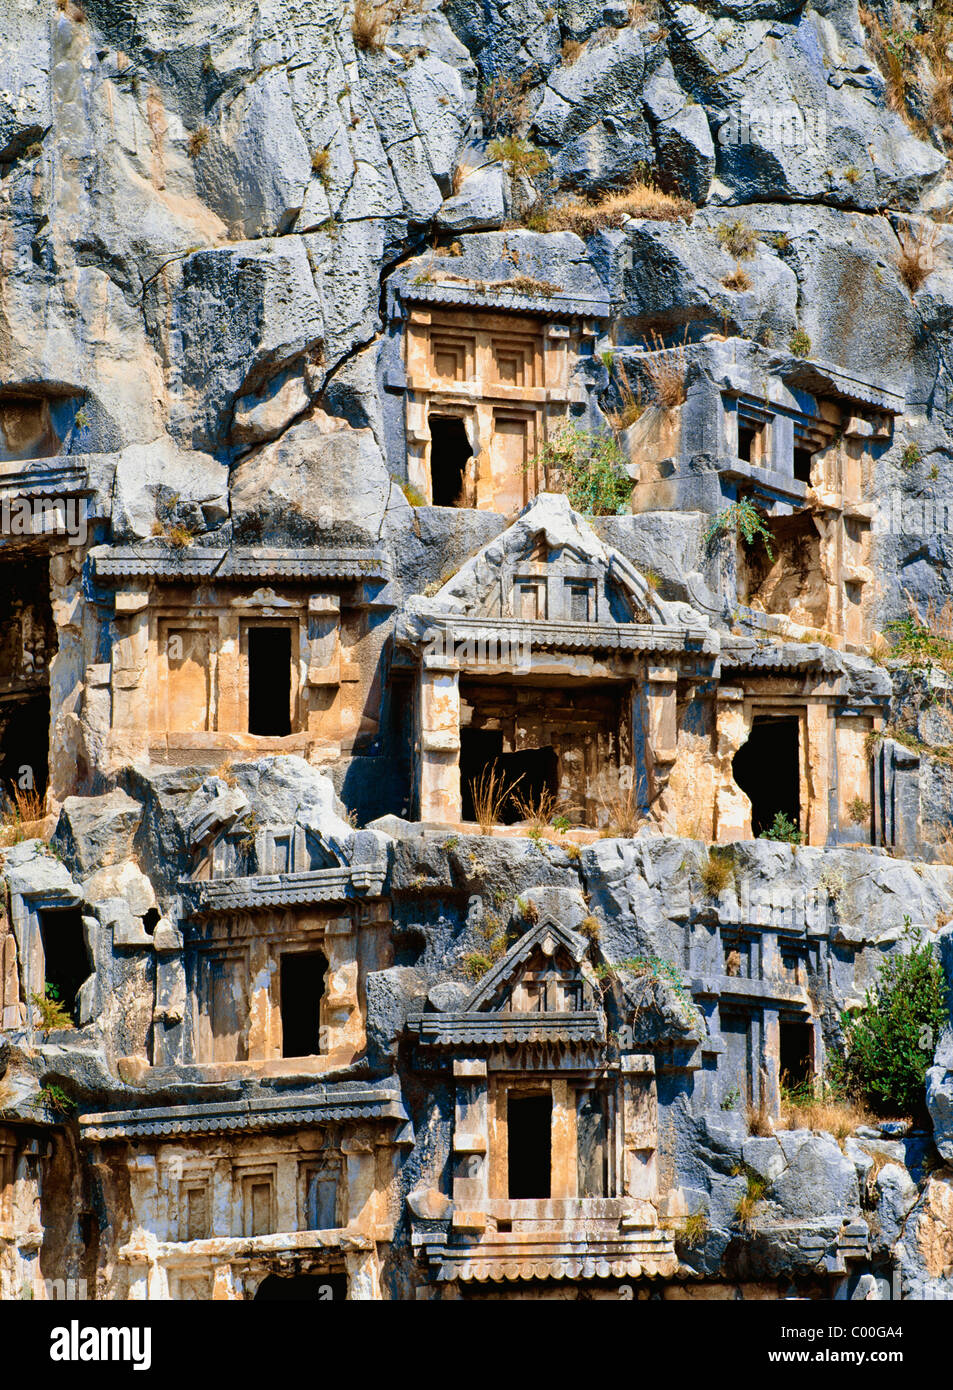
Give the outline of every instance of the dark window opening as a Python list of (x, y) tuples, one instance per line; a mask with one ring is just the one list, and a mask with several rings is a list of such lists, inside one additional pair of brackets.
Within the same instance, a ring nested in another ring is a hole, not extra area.
[(160, 919), (160, 914), (158, 908), (150, 908), (142, 915), (141, 920), (144, 930), (148, 935), (153, 935), (156, 927)]
[(577, 1110), (577, 1184), (579, 1197), (603, 1197), (608, 1195), (608, 1132), (605, 1094), (592, 1090), (580, 1092)]
[[(48, 778), (49, 751), (50, 703), (48, 691), (44, 691), (28, 698), (21, 696), (11, 701), (0, 701), (0, 778), (6, 794), (13, 798), (17, 790), (35, 791), (41, 798), (45, 792)], [(20, 783), (25, 767), (32, 775), (32, 787), (20, 789)]]
[(79, 1023), (78, 991), (90, 974), (91, 968), (86, 947), (81, 913), (79, 909), (44, 910), (39, 914), (41, 938), (44, 956), (45, 985), (47, 997), (54, 998), (68, 1011), (74, 1023)]
[(291, 733), (291, 630), (286, 627), (249, 627), (248, 632), (248, 693), (249, 733), (261, 736), (282, 737)]
[(508, 1150), (508, 1194), (511, 1199), (549, 1199), (551, 1192), (551, 1155), (552, 1095), (523, 1095), (510, 1093), (507, 1102)]
[(475, 798), (482, 780), (485, 787), (490, 769), (496, 768), (496, 785), (500, 790), (499, 824), (514, 824), (523, 819), (516, 800), (536, 804), (545, 791), (557, 796), (559, 783), (558, 757), (551, 746), (512, 753), (502, 753), (503, 734), (498, 731), (463, 729), (461, 733), (461, 752), (460, 759), (463, 820), (476, 820)]
[(809, 484), (811, 480), (811, 473), (813, 461), (813, 453), (806, 448), (794, 447), (794, 476), (796, 480)]
[(346, 1274), (342, 1273), (286, 1276), (270, 1275), (263, 1280), (255, 1294), (255, 1301), (319, 1301), (342, 1302), (346, 1300), (348, 1289)]
[(752, 833), (755, 838), (771, 827), (778, 813), (783, 813), (796, 828), (800, 825), (799, 723), (797, 718), (756, 717), (747, 741), (735, 755), (733, 762), (733, 778), (752, 803)]
[(810, 1022), (781, 1020), (779, 1027), (779, 1065), (782, 1084), (791, 1088), (804, 1084), (812, 1079), (814, 1074), (813, 1051), (814, 1043), (814, 1029)]
[(763, 426), (745, 422), (739, 421), (738, 428), (738, 456), (741, 460), (751, 463), (753, 454), (755, 450), (755, 442), (762, 433)]
[(282, 1056), (287, 1057), (301, 1057), (317, 1055), (321, 1052), (320, 1039), (320, 1002), (323, 995), (327, 961), (319, 951), (298, 953), (286, 953), (281, 956), (280, 973), (282, 1039)]
[(472, 455), (472, 451), (463, 420), (457, 417), (429, 416), (429, 425), (431, 440), (430, 463), (433, 506), (458, 507), (465, 505), (464, 486), (467, 464)]

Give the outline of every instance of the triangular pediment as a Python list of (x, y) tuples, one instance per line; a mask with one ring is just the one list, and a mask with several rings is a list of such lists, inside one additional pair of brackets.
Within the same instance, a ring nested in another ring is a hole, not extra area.
[(593, 971), (586, 958), (587, 944), (584, 939), (551, 918), (545, 918), (523, 935), (481, 981), (464, 1005), (464, 1013), (573, 1013), (598, 1009), (600, 1005), (599, 990)]
[(531, 501), (512, 525), (476, 553), (430, 598), (413, 598), (408, 605), (398, 640), (412, 640), (416, 625), (431, 620), (543, 625), (547, 629), (583, 631), (588, 627), (601, 632), (633, 624), (664, 629), (674, 634), (696, 626), (708, 630), (708, 620), (683, 605), (662, 600), (649, 582), (621, 552), (604, 543), (586, 519), (571, 508), (565, 495), (544, 492)]

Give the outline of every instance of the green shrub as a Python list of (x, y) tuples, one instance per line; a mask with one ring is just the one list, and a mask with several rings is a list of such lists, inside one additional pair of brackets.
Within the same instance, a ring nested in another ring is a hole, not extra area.
[(847, 1085), (881, 1113), (923, 1118), (925, 1110), (924, 1076), (932, 1061), (937, 1038), (947, 1020), (946, 987), (943, 971), (931, 942), (923, 940), (920, 928), (913, 928), (906, 915), (900, 946), (879, 964), (876, 985), (867, 991), (863, 1012), (845, 1023), (845, 1058), (843, 1064)]
[(547, 488), (564, 492), (575, 510), (593, 516), (619, 515), (624, 512), (633, 484), (626, 472), (624, 456), (616, 437), (609, 433), (593, 433), (565, 421), (526, 465), (527, 472), (541, 466)]
[(758, 838), (763, 838), (796, 845), (803, 843), (804, 835), (790, 818), (784, 812), (778, 811), (775, 815), (771, 826), (761, 832)]
[(740, 534), (746, 546), (750, 548), (760, 536), (769, 559), (773, 562), (774, 554), (770, 543), (772, 539), (771, 533), (756, 506), (747, 498), (743, 498), (731, 504), (721, 512), (715, 516), (704, 537), (706, 543), (710, 542), (719, 533), (732, 531)]
[(789, 349), (795, 356), (806, 357), (810, 356), (812, 349), (812, 343), (808, 334), (802, 330), (798, 329), (792, 335), (789, 341)]
[(47, 983), (43, 994), (35, 992), (30, 997), (40, 1016), (39, 1029), (45, 1033), (57, 1030), (73, 1029), (74, 1023), (61, 998), (60, 992), (56, 986)]

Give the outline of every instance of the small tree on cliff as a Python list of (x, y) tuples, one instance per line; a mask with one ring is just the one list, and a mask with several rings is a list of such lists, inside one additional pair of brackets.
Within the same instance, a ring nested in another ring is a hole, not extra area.
[(845, 1025), (845, 1079), (850, 1089), (861, 1093), (873, 1108), (882, 1113), (923, 1117), (925, 1107), (925, 1073), (932, 1060), (939, 1034), (947, 1020), (946, 987), (943, 971), (930, 941), (923, 942), (921, 929), (911, 927), (910, 918), (905, 916), (901, 946), (879, 964), (876, 985), (867, 991), (864, 1010)]

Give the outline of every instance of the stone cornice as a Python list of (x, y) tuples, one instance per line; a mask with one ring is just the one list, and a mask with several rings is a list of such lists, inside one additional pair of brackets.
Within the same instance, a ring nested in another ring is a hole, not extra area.
[(328, 902), (340, 902), (381, 896), (386, 875), (386, 864), (379, 862), (365, 865), (345, 866), (285, 874), (227, 878), (201, 882), (182, 880), (179, 885), (193, 897), (197, 915), (206, 916), (229, 912), (265, 910), (277, 907), (306, 906)]
[(168, 582), (208, 579), (239, 582), (267, 579), (290, 581), (386, 579), (386, 559), (380, 551), (369, 549), (345, 549), (324, 552), (313, 549), (233, 549), (192, 546), (176, 551), (150, 546), (101, 548), (91, 554), (95, 576), (102, 581), (145, 578)]
[(78, 1119), (82, 1139), (87, 1142), (142, 1138), (273, 1130), (286, 1127), (340, 1122), (350, 1120), (379, 1120), (405, 1124), (409, 1118), (398, 1093), (382, 1087), (365, 1087), (337, 1090), (331, 1087), (291, 1096), (180, 1106), (145, 1108), (81, 1114)]

